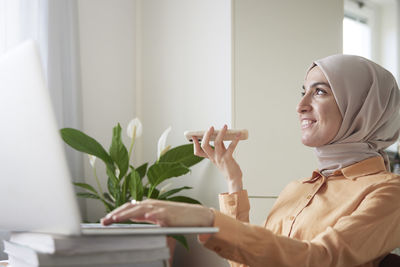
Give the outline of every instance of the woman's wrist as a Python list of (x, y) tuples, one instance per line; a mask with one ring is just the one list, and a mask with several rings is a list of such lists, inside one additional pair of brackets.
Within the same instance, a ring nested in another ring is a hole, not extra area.
[(230, 194), (233, 193), (238, 192), (243, 190), (243, 185), (241, 177), (240, 178), (240, 179), (229, 180), (228, 183), (228, 191)]
[(214, 219), (215, 215), (212, 209), (210, 208), (206, 208), (208, 213), (208, 220), (205, 226), (213, 226), (214, 224)]

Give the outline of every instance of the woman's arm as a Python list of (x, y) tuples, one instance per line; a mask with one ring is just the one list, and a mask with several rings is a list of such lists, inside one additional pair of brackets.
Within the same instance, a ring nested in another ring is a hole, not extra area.
[(214, 211), (214, 226), (219, 227), (220, 231), (209, 238), (204, 245), (225, 258), (252, 266), (305, 266), (309, 267), (316, 266), (336, 267), (343, 266), (358, 266), (364, 263), (370, 262), (388, 253), (394, 248), (400, 246), (400, 186), (399, 177), (377, 185), (365, 198), (351, 215), (342, 217), (333, 227), (329, 227), (312, 240), (298, 240), (275, 234), (265, 228), (243, 223), (217, 211)]

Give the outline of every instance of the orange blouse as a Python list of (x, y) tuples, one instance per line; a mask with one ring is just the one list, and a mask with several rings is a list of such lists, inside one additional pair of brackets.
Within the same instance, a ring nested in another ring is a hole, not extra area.
[(230, 261), (232, 267), (247, 266), (312, 266), (321, 267), (340, 266), (347, 267), (360, 266), (365, 267), (378, 266), (381, 259), (395, 248), (400, 246), (400, 176), (387, 172), (382, 157), (373, 157), (336, 171), (335, 176), (325, 177), (315, 170), (310, 178), (292, 182), (283, 190), (273, 207), (263, 227), (249, 224), (249, 201), (245, 190), (236, 193), (219, 195), (221, 212), (214, 210), (215, 215), (214, 226), (221, 230), (212, 236), (200, 235), (199, 240), (207, 247)]

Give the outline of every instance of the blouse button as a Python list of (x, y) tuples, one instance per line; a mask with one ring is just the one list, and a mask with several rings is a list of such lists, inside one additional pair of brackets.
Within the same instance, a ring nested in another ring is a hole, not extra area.
[(312, 198), (312, 195), (308, 195), (307, 198), (308, 200)]
[(292, 222), (295, 218), (294, 216), (290, 216), (289, 218)]

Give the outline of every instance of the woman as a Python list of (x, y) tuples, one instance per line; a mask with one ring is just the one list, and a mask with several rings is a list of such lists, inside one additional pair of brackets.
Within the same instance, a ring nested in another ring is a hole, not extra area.
[(195, 155), (209, 158), (225, 175), (230, 192), (220, 195), (221, 212), (201, 206), (150, 200), (137, 203), (128, 203), (103, 218), (103, 224), (108, 224), (125, 220), (148, 221), (168, 226), (215, 226), (220, 228), (220, 233), (199, 236), (200, 241), (207, 247), (230, 261), (232, 266), (366, 266), (378, 266), (383, 257), (400, 245), (400, 177), (389, 172), (388, 158), (383, 149), (396, 141), (399, 135), (400, 121), (399, 113), (400, 93), (394, 78), (390, 73), (378, 65), (361, 57), (345, 55), (335, 55), (314, 62), (308, 71), (303, 88), (303, 96), (297, 108), (301, 124), (302, 144), (315, 148), (320, 167), (309, 178), (292, 182), (280, 194), (263, 227), (248, 224), (249, 204), (247, 193), (242, 187), (242, 171), (231, 155), (238, 143), (238, 137), (226, 149), (222, 141), (227, 128), (223, 128), (214, 143), (214, 149), (208, 144), (213, 128), (206, 132), (201, 145), (194, 139)]

